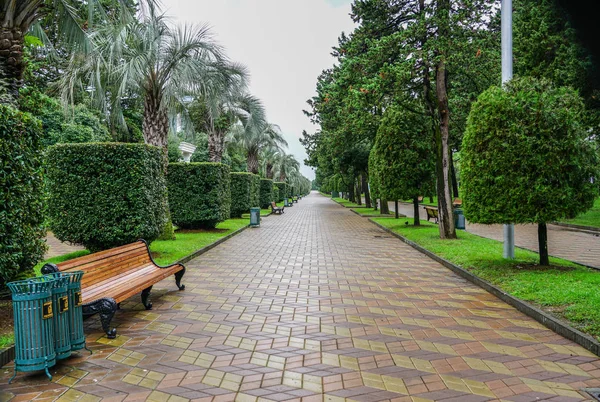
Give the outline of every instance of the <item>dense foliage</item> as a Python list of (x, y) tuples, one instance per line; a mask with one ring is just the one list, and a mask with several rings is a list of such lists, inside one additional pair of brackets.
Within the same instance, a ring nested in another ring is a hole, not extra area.
[(462, 161), (463, 198), (467, 220), (476, 223), (546, 223), (565, 218), (571, 218), (591, 207), (598, 192), (598, 153), (582, 123), (584, 103), (575, 90), (564, 87), (553, 87), (548, 81), (525, 78), (511, 81), (505, 88), (491, 87), (482, 94), (471, 110), (463, 142)]
[(275, 200), (273, 192), (273, 181), (269, 179), (261, 179), (260, 182), (260, 200), (259, 198), (260, 207), (264, 209), (269, 207), (271, 202)]
[(48, 199), (47, 211), (50, 228), (59, 240), (77, 244), (81, 244), (91, 251), (106, 249), (133, 242), (141, 238), (151, 241), (157, 238), (166, 220), (167, 202), (166, 184), (164, 174), (165, 168), (163, 151), (159, 148), (141, 144), (99, 143), (87, 144), (59, 144), (49, 148), (46, 157), (46, 175)]
[(203, 228), (214, 228), (216, 224), (230, 218), (231, 197), (230, 182), (230, 170), (228, 166), (220, 163), (174, 163), (169, 165), (167, 179), (169, 194), (169, 205), (173, 223), (180, 228), (196, 229)]
[(290, 196), (289, 191), (289, 187), (286, 183), (282, 182), (274, 182), (274, 184), (278, 189), (278, 198), (275, 202), (281, 202), (286, 198)]
[(42, 132), (40, 122), (29, 114), (20, 112), (8, 106), (0, 105), (0, 153), (2, 160), (0, 179), (0, 246), (0, 292), (6, 283), (31, 274), (33, 266), (42, 259), (45, 251), (43, 219), (43, 208), (41, 162), (41, 148)]
[(261, 181), (259, 176), (250, 173), (236, 172), (230, 173), (231, 182), (230, 186), (231, 190), (231, 217), (241, 217), (243, 213), (248, 213), (252, 207), (259, 207)]
[(283, 200), (283, 198), (280, 198), (280, 193), (279, 188), (278, 186), (274, 184), (273, 186), (272, 193), (273, 201), (276, 202), (282, 202), (279, 200)]

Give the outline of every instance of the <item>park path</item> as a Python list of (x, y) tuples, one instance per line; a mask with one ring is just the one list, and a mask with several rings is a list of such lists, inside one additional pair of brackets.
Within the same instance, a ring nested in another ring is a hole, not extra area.
[(155, 286), (153, 311), (144, 311), (137, 297), (123, 304), (112, 323), (118, 325), (119, 337), (111, 342), (102, 336), (97, 318), (86, 320), (87, 340), (95, 354), (80, 353), (53, 368), (54, 380), (50, 384), (43, 375), (19, 374), (12, 386), (5, 385), (11, 371), (10, 365), (0, 371), (0, 400), (121, 401), (345, 401), (417, 401), (474, 402), (491, 400), (518, 401), (573, 401), (586, 399), (579, 391), (582, 387), (600, 387), (600, 359), (549, 330), (368, 222), (324, 197), (313, 193), (281, 215), (265, 218), (260, 228), (247, 230), (187, 264), (186, 290), (178, 293), (171, 278)]
[[(555, 225), (548, 225), (548, 245), (550, 255), (600, 269), (600, 234), (571, 229)], [(516, 246), (538, 252), (537, 225), (530, 224), (526, 225), (515, 225), (515, 244)], [(484, 237), (500, 241), (503, 241), (503, 229), (502, 225), (489, 225), (471, 224), (467, 222), (466, 226), (466, 230), (471, 233)], [(399, 203), (398, 212), (409, 217), (413, 216), (413, 204)], [(423, 219), (428, 219), (424, 210), (421, 206), (420, 211), (420, 217)], [(394, 203), (390, 201), (389, 205), (390, 211), (395, 211)]]

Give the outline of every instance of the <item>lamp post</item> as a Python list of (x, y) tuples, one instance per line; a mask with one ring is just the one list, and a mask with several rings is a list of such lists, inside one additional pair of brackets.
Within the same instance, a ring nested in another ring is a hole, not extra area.
[[(513, 78), (513, 71), (512, 14), (512, 0), (502, 0), (501, 7), (501, 37), (502, 59), (502, 83), (504, 84)], [(515, 259), (514, 246), (514, 224), (505, 224), (503, 227), (503, 237), (504, 241), (503, 250), (503, 257), (509, 259)]]

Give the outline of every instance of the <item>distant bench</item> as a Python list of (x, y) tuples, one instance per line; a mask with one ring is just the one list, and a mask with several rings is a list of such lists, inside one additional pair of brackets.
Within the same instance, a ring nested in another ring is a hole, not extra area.
[(279, 214), (285, 213), (284, 212), (284, 208), (286, 207), (278, 207), (275, 202), (271, 202), (272, 213)]
[(149, 311), (152, 307), (152, 303), (148, 300), (153, 285), (174, 274), (177, 287), (182, 291), (186, 287), (180, 283), (186, 269), (183, 264), (176, 264), (164, 267), (157, 265), (152, 258), (148, 245), (143, 239), (134, 243), (81, 257), (58, 264), (45, 264), (42, 269), (43, 274), (58, 272), (83, 271), (81, 301), (83, 305), (83, 316), (90, 316), (99, 312), (102, 326), (108, 338), (112, 339), (116, 337), (116, 329), (110, 329), (110, 323), (120, 303), (132, 296), (141, 292), (141, 300), (144, 306)]
[[(430, 221), (430, 219), (434, 219), (434, 223), (438, 223), (438, 208), (433, 206), (428, 206), (427, 204), (424, 208), (427, 214), (427, 221)], [(452, 204), (454, 209), (462, 206), (462, 200), (459, 198), (455, 198)]]

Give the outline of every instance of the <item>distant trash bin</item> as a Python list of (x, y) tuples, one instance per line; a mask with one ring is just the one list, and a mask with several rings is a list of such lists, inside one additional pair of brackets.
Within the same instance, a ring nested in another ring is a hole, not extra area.
[(461, 230), (465, 230), (465, 218), (463, 214), (463, 210), (459, 208), (455, 208), (453, 212), (454, 214), (455, 224), (455, 228)]
[(289, 207), (288, 200), (287, 198), (284, 198), (284, 207)]
[(250, 211), (250, 226), (253, 227), (259, 227), (260, 225), (260, 208), (251, 208)]
[(20, 281), (12, 282), (7, 284), (12, 294), (14, 318), (15, 348), (15, 360), (14, 373), (9, 383), (16, 377), (17, 371), (26, 372), (44, 370), (50, 381), (52, 377), (48, 369), (56, 364), (54, 318), (52, 291), (54, 286), (55, 278), (44, 276)]

